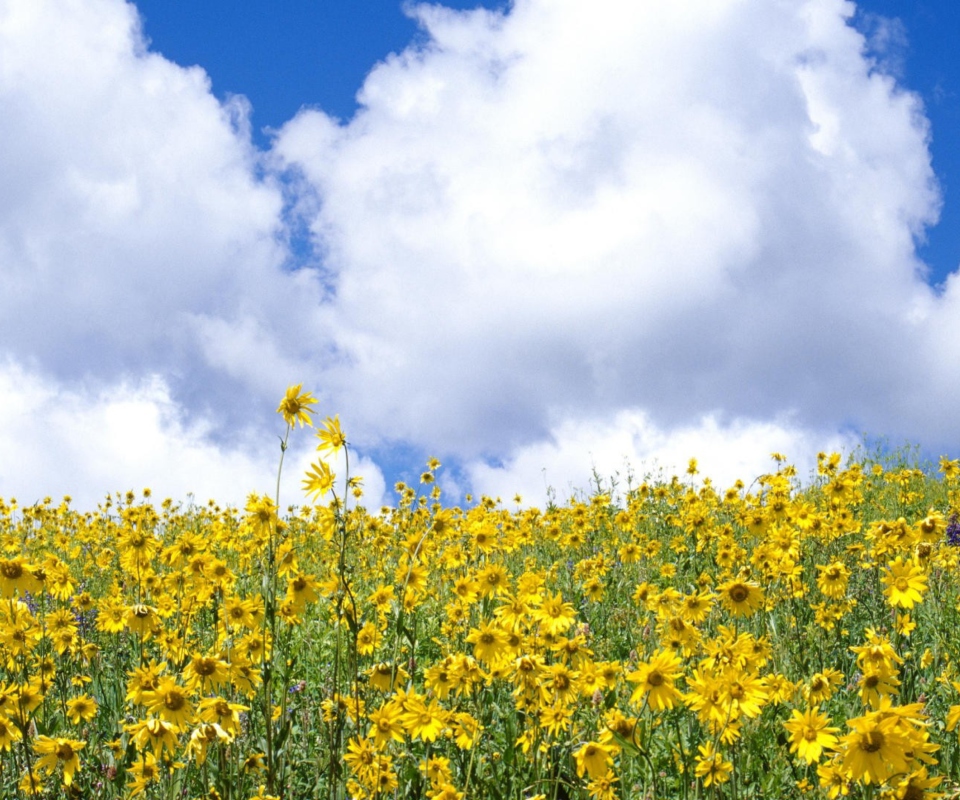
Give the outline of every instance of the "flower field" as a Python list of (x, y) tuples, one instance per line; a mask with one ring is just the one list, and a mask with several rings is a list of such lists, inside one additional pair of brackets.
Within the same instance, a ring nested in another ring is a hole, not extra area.
[[(960, 796), (960, 462), (942, 458), (938, 474), (925, 473), (900, 457), (820, 455), (817, 474), (804, 481), (775, 453), (770, 473), (726, 488), (698, 479), (694, 464), (685, 476), (603, 485), (561, 506), (512, 510), (496, 499), (468, 497), (463, 507), (445, 505), (436, 480), (442, 465), (431, 459), (417, 486), (398, 485), (395, 507), (365, 510), (360, 479), (332, 473), (323, 457), (310, 468), (303, 485), (313, 503), (278, 513), (276, 495), (254, 494), (243, 510), (153, 502), (148, 493), (117, 495), (91, 513), (48, 501), (28, 508), (0, 499), (0, 797), (287, 798), (390, 798), (556, 800), (563, 798), (927, 798)], [(314, 399), (295, 385), (279, 405), (288, 441), (312, 424)], [(338, 418), (317, 425), (320, 454), (350, 458)]]

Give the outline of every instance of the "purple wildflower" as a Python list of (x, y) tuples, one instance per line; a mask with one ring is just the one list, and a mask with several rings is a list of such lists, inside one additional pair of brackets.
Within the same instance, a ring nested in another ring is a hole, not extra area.
[(946, 530), (946, 535), (948, 544), (955, 547), (960, 546), (960, 520), (955, 512), (950, 518)]

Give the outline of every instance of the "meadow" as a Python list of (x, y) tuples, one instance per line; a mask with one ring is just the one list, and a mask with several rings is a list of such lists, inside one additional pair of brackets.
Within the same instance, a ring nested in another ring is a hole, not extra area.
[[(772, 454), (770, 473), (722, 488), (700, 478), (692, 461), (686, 474), (602, 481), (568, 502), (532, 509), (485, 496), (446, 506), (436, 480), (442, 466), (432, 458), (415, 486), (397, 484), (394, 507), (365, 509), (362, 480), (349, 474), (349, 448), (337, 417), (315, 427), (320, 455), (303, 480), (307, 503), (279, 510), (277, 491), (251, 495), (244, 509), (153, 501), (149, 491), (110, 496), (94, 511), (73, 510), (68, 499), (25, 507), (0, 498), (0, 791), (3, 797), (203, 798), (239, 800), (322, 798), (468, 800), (796, 798), (927, 798), (960, 797), (960, 461), (943, 457), (936, 469), (920, 469), (907, 452), (819, 456), (816, 474), (800, 478), (782, 454)], [(285, 426), (279, 469), (290, 438), (313, 430), (314, 398), (293, 385), (277, 408)], [(347, 474), (333, 475), (325, 456), (345, 460)]]

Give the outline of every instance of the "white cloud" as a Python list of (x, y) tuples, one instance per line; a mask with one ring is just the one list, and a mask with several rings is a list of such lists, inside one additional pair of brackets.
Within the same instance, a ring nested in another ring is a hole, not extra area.
[(151, 488), (158, 499), (169, 496), (182, 501), (191, 491), (199, 503), (214, 497), (220, 503), (242, 504), (250, 491), (272, 493), (278, 450), (266, 434), (260, 463), (253, 457), (249, 440), (232, 447), (220, 447), (205, 440), (210, 424), (203, 420), (185, 420), (160, 376), (153, 376), (135, 385), (123, 383), (90, 390), (81, 388), (67, 389), (55, 381), (8, 362), (0, 367), (0, 449), (5, 454), (0, 466), (0, 484), (6, 497), (15, 496), (26, 505), (42, 498), (31, 494), (40, 491), (57, 499), (67, 493), (82, 507), (89, 508), (110, 492)]
[[(140, 491), (148, 486), (157, 501), (168, 496), (181, 502), (191, 494), (199, 504), (211, 499), (242, 508), (251, 491), (274, 497), (280, 453), (279, 437), (284, 427), (281, 418), (262, 430), (235, 431), (229, 444), (210, 439), (214, 421), (191, 413), (176, 404), (162, 376), (152, 375), (134, 384), (125, 382), (94, 388), (70, 387), (11, 362), (0, 363), (0, 466), (0, 496), (29, 505), (47, 496), (57, 499), (70, 494), (76, 507), (90, 509), (112, 492)], [(300, 485), (316, 444), (309, 429), (297, 429), (290, 434), (290, 446), (282, 474), (281, 505), (302, 505), (307, 501)], [(376, 511), (382, 503), (386, 484), (378, 467), (362, 456), (350, 471), (364, 477), (365, 504)]]
[[(304, 354), (297, 341), (311, 326), (288, 324), (290, 316), (308, 318), (316, 299), (303, 297), (308, 278), (284, 273), (283, 196), (276, 181), (260, 178), (262, 155), (250, 144), (247, 101), (237, 96), (222, 104), (212, 96), (208, 77), (199, 67), (183, 68), (146, 49), (135, 8), (119, 0), (50, 1), (10, 0), (0, 7), (0, 175), (4, 188), (0, 206), (0, 340), (9, 356), (41, 363), (51, 373), (63, 378), (93, 376), (113, 380), (156, 372), (172, 377), (180, 392), (206, 395), (219, 404), (247, 380), (257, 391), (269, 383), (271, 398), (281, 391)], [(261, 341), (263, 354), (281, 346), (286, 359), (260, 361), (254, 377), (227, 356), (235, 332), (245, 341)]]
[[(8, 358), (0, 404), (18, 411), (0, 424), (8, 449), (0, 458), (0, 489), (56, 494), (80, 468), (91, 497), (131, 482), (158, 485), (158, 466), (184, 466), (171, 491), (211, 491), (262, 480), (256, 442), (287, 384), (302, 382), (320, 397), (324, 414), (339, 412), (360, 452), (397, 441), (434, 453), (492, 493), (537, 492), (545, 465), (555, 487), (581, 486), (588, 451), (615, 470), (623, 459), (698, 459), (717, 476), (750, 471), (775, 448), (801, 460), (849, 428), (914, 440), (934, 449), (955, 443), (960, 297), (955, 276), (938, 297), (924, 281), (913, 243), (937, 217), (939, 203), (921, 102), (878, 66), (882, 37), (871, 46), (851, 24), (854, 5), (840, 0), (689, 0), (674, 2), (518, 0), (504, 13), (416, 6), (424, 41), (376, 65), (360, 91), (361, 111), (344, 126), (317, 110), (302, 112), (282, 129), (270, 154), (251, 145), (246, 100), (216, 101), (203, 69), (181, 67), (148, 50), (134, 7), (119, 0), (6, 0), (0, 11), (0, 357)], [(311, 259), (295, 258), (287, 242), (300, 214), (317, 244)], [(69, 408), (80, 427), (72, 434), (65, 417), (48, 427), (49, 399)], [(370, 505), (383, 494), (380, 470), (364, 461)], [(130, 442), (121, 435), (134, 411), (145, 422)], [(51, 430), (38, 449), (21, 431)], [(153, 460), (122, 453), (134, 444)]]
[(719, 408), (733, 418), (771, 420), (791, 411), (801, 426), (836, 430), (846, 424), (907, 434), (923, 425), (929, 410), (909, 403), (909, 382), (918, 375), (915, 353), (927, 334), (917, 322), (917, 312), (934, 302), (914, 252), (914, 237), (937, 218), (938, 202), (920, 101), (872, 66), (862, 37), (848, 22), (854, 6), (831, 0), (799, 2), (578, 3), (523, 0), (505, 14), (416, 7), (430, 41), (377, 65), (359, 95), (364, 106), (350, 124), (340, 127), (319, 111), (304, 111), (281, 132), (276, 151), (313, 183), (322, 200), (312, 224), (337, 277), (331, 324), (350, 366), (331, 372), (335, 396), (381, 435), (441, 442), (453, 453), (498, 456), (545, 438), (554, 417), (609, 417), (628, 407), (646, 409), (671, 429)]
[(760, 421), (741, 419), (723, 421), (713, 413), (670, 430), (659, 426), (644, 411), (629, 409), (618, 412), (612, 419), (565, 419), (553, 427), (548, 439), (518, 448), (496, 467), (479, 460), (466, 466), (474, 491), (501, 499), (509, 505), (514, 495), (520, 493), (524, 504), (543, 506), (551, 492), (558, 502), (592, 493), (598, 477), (607, 492), (614, 481), (620, 494), (631, 482), (634, 487), (648, 477), (669, 480), (674, 474), (683, 478), (691, 458), (697, 458), (698, 481), (708, 477), (719, 490), (732, 486), (738, 479), (749, 485), (759, 476), (775, 470), (772, 453), (785, 455), (803, 481), (809, 477), (816, 465), (818, 451), (851, 453), (860, 441), (852, 435), (804, 429), (787, 419)]

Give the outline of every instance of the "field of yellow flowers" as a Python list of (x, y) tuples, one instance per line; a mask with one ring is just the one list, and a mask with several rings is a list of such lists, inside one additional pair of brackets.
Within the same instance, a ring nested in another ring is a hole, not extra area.
[[(604, 484), (562, 506), (511, 511), (489, 497), (445, 507), (435, 477), (441, 465), (431, 458), (417, 488), (398, 484), (396, 507), (366, 510), (359, 478), (333, 474), (322, 456), (308, 471), (303, 487), (315, 503), (278, 514), (277, 496), (252, 495), (243, 511), (117, 494), (93, 512), (73, 511), (68, 501), (24, 507), (0, 498), (0, 796), (56, 798), (429, 798), (433, 800), (559, 800), (563, 798), (928, 798), (960, 796), (960, 462), (942, 458), (937, 476), (892, 457), (821, 455), (816, 476), (804, 484), (776, 453), (771, 471), (750, 484), (719, 488), (690, 474), (618, 487), (619, 504)], [(312, 426), (314, 398), (293, 385), (278, 408), (286, 425), (279, 462), (298, 427)], [(317, 425), (318, 450), (344, 458), (348, 443), (336, 417)]]

